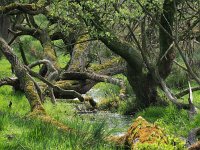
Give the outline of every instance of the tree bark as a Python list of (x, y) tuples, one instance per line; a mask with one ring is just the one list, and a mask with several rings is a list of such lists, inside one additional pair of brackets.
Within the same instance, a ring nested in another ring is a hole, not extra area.
[[(0, 14), (0, 37), (4, 38), (7, 42), (9, 41), (10, 37), (9, 30), (7, 29), (11, 27), (10, 17), (4, 14)], [(0, 59), (2, 56), (2, 52), (0, 52)]]
[(159, 30), (159, 34), (160, 50), (160, 54), (158, 64), (159, 71), (161, 78), (165, 79), (170, 73), (172, 68), (173, 61), (175, 57), (175, 51), (173, 46), (171, 46), (173, 42), (173, 39), (169, 36), (170, 35), (172, 35), (174, 21), (175, 9), (175, 5), (174, 0), (173, 1), (165, 0), (163, 6), (163, 13), (161, 14), (161, 18), (160, 23), (162, 26), (169, 34), (169, 35), (165, 32), (161, 27)]

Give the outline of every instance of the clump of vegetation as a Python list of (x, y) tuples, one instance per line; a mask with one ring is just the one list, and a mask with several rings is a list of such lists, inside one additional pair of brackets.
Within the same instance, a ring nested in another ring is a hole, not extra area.
[(148, 122), (140, 116), (138, 118), (134, 120), (133, 124), (129, 127), (128, 131), (122, 136), (112, 136), (108, 138), (109, 141), (114, 142), (119, 145), (122, 145), (130, 147), (132, 149), (140, 149), (144, 150), (149, 148), (152, 149), (157, 149), (161, 147), (161, 149), (165, 150), (172, 149), (185, 149), (185, 142), (180, 139), (170, 135), (167, 135), (164, 130), (157, 125), (153, 124)]

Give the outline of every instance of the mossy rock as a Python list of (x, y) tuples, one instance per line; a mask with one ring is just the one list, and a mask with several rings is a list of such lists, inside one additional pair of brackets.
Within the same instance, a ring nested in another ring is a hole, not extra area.
[(148, 122), (140, 116), (140, 117), (137, 118), (128, 130), (126, 136), (126, 140), (127, 144), (132, 148), (130, 149), (134, 149), (136, 148), (138, 143), (144, 143), (153, 144), (155, 143), (168, 144), (167, 136), (165, 134), (161, 128), (154, 124), (152, 124)]
[[(163, 130), (158, 126), (154, 124), (152, 124), (148, 122), (143, 118), (140, 116), (135, 120), (126, 133), (122, 136), (111, 136), (107, 138), (108, 141), (116, 144), (120, 146), (122, 146), (122, 145), (129, 148), (133, 150), (141, 149), (145, 149), (149, 147), (150, 149), (154, 148), (163, 147), (163, 149), (168, 149), (166, 148), (173, 149), (175, 146), (173, 142), (173, 144)], [(183, 145), (181, 145), (184, 150)]]
[(119, 97), (114, 97), (116, 98), (107, 98), (101, 99), (98, 105), (98, 109), (106, 111), (117, 111), (118, 107), (119, 109), (119, 103), (120, 105), (119, 101)]

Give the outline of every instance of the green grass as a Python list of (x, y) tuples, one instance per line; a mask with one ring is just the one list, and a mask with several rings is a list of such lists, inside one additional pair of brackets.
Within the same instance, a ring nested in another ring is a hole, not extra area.
[(199, 127), (200, 121), (200, 114), (198, 114), (192, 119), (194, 120), (189, 120), (188, 112), (187, 111), (182, 109), (177, 109), (174, 105), (170, 105), (166, 107), (152, 106), (143, 110), (143, 111), (137, 113), (135, 117), (141, 116), (147, 120), (148, 121), (153, 123), (154, 122), (160, 126), (168, 133), (174, 135), (176, 135), (176, 137), (184, 137), (186, 138), (190, 130), (196, 127)]
[[(43, 150), (48, 149), (70, 150), (89, 149), (93, 150), (98, 149), (102, 150), (111, 149), (117, 149), (114, 145), (109, 144), (105, 142), (104, 138), (111, 134), (112, 130), (107, 127), (104, 119), (95, 118), (90, 116), (80, 116), (76, 114), (73, 105), (63, 102), (59, 102), (55, 105), (52, 105), (48, 98), (44, 105), (45, 109), (49, 115), (72, 128), (77, 132), (69, 133), (65, 133), (58, 130), (53, 126), (49, 124), (45, 124), (38, 120), (29, 119), (26, 115), (30, 113), (29, 103), (23, 93), (17, 92), (15, 94), (10, 86), (4, 86), (0, 88), (0, 150)], [(152, 106), (137, 113), (134, 117), (133, 122), (136, 117), (141, 116), (150, 122), (154, 122), (160, 126), (169, 134), (178, 137), (185, 137), (186, 139), (188, 133), (192, 128), (199, 127), (200, 121), (200, 113), (191, 121), (186, 110), (179, 110), (172, 105), (166, 107), (156, 106)], [(106, 83), (100, 83), (95, 86), (95, 88), (100, 90), (96, 94), (101, 97), (112, 99), (119, 95), (120, 87)], [(8, 77), (12, 76), (10, 69), (11, 68), (9, 63), (5, 58), (0, 61), (0, 78)], [(118, 113), (119, 112), (123, 113), (129, 109), (129, 107), (133, 107), (134, 96), (130, 96), (132, 97), (119, 103)], [(200, 91), (193, 92), (194, 102), (197, 107), (200, 107)], [(64, 56), (59, 56), (59, 63), (63, 68), (68, 57)], [(187, 102), (187, 94), (181, 101)], [(12, 108), (7, 107), (12, 100)], [(126, 78), (119, 76), (127, 82)], [(174, 88), (173, 91), (177, 92), (178, 90)], [(191, 83), (194, 87), (195, 84)]]
[[(26, 117), (29, 112), (29, 105), (25, 97), (20, 93), (13, 93), (10, 87), (4, 87), (0, 89), (0, 101), (1, 99), (0, 108), (0, 149), (12, 150), (17, 149), (37, 150), (50, 149), (57, 149), (61, 150), (70, 149), (85, 149), (86, 146), (88, 150), (89, 149), (114, 149), (114, 146), (108, 144), (104, 141), (104, 137), (108, 135), (109, 131), (105, 131), (105, 125), (104, 121), (100, 120), (94, 120), (91, 124), (90, 118), (83, 118), (80, 116), (75, 114), (74, 111), (73, 106), (63, 102), (61, 102), (54, 106), (48, 101), (44, 104), (44, 106), (48, 114), (50, 114), (54, 118), (67, 125), (73, 128), (77, 132), (73, 133), (65, 133), (58, 130), (53, 126), (49, 124), (45, 124), (37, 120), (33, 120)], [(11, 109), (8, 107), (9, 101), (11, 100), (13, 104)], [(11, 139), (8, 137), (13, 137)]]
[[(18, 92), (14, 93), (11, 87), (7, 86), (2, 86), (4, 87), (0, 87), (0, 150), (36, 150), (55, 149), (64, 150), (69, 149), (73, 150), (86, 149), (116, 149), (113, 145), (106, 143), (104, 139), (108, 135), (110, 131), (105, 128), (105, 124), (104, 120), (100, 120), (96, 119), (91, 121), (91, 117), (82, 117), (76, 114), (73, 105), (68, 104), (63, 102), (58, 102), (55, 106), (51, 104), (48, 100), (45, 102), (44, 106), (48, 114), (59, 121), (73, 128), (77, 132), (71, 133), (65, 133), (58, 130), (53, 126), (49, 124), (45, 124), (38, 120), (29, 119), (27, 116), (30, 112), (30, 107), (28, 102), (26, 98), (23, 93)], [(0, 68), (1, 78), (11, 76), (10, 68), (10, 64), (4, 59), (0, 61), (1, 66)], [(11, 100), (12, 102), (12, 106), (10, 109), (8, 106)]]
[(7, 77), (11, 76), (12, 72), (11, 74), (11, 66), (5, 58), (3, 58), (0, 62), (0, 66), (1, 64), (0, 69), (0, 79), (4, 78), (2, 77)]

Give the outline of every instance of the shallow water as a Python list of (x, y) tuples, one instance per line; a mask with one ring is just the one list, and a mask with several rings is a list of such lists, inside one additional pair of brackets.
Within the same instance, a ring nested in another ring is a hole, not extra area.
[[(117, 113), (113, 113), (109, 111), (98, 111), (94, 113), (88, 113), (78, 114), (84, 117), (85, 116), (86, 118), (86, 116), (91, 118), (91, 121), (96, 120), (104, 121), (107, 128), (111, 129), (112, 134), (116, 135), (120, 135), (127, 131), (127, 130), (130, 126), (132, 122), (133, 118), (133, 116), (129, 115), (122, 115)], [(98, 103), (100, 102), (102, 95), (102, 91), (98, 89), (92, 89), (85, 95), (88, 95), (92, 97)]]
[(118, 135), (122, 134), (127, 131), (128, 127), (130, 127), (131, 124), (133, 119), (133, 116), (122, 115), (115, 113), (114, 113), (107, 111), (99, 111), (95, 113), (83, 114), (79, 114), (80, 116), (90, 118), (91, 122), (93, 122), (95, 120), (101, 121), (106, 123), (105, 124), (106, 128), (110, 128), (108, 129), (111, 130), (112, 134), (117, 135)]

